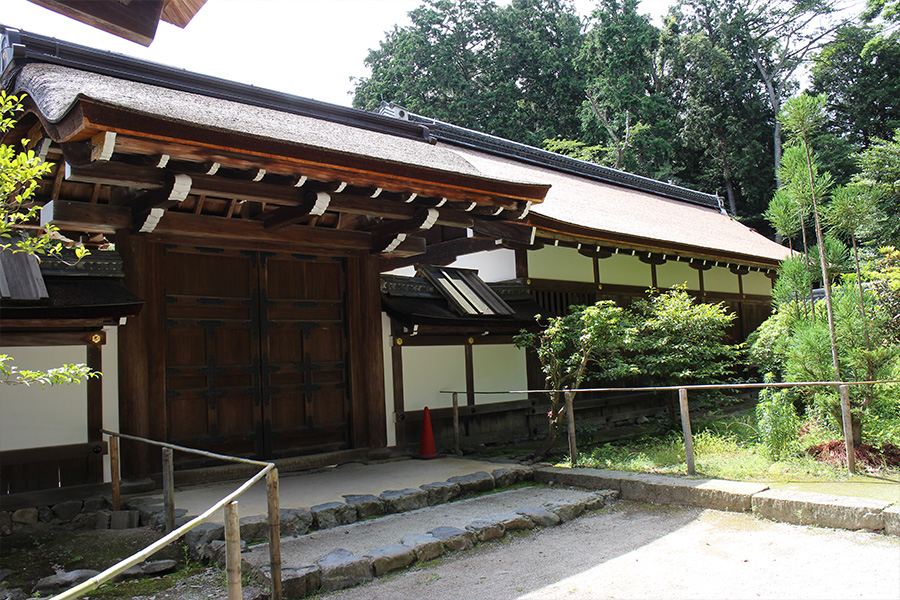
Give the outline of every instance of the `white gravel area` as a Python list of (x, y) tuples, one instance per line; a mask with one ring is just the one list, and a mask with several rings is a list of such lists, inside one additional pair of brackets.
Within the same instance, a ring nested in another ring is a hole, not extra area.
[[(561, 487), (534, 486), (511, 490), (434, 506), (318, 531), (298, 537), (282, 538), (281, 545), (283, 566), (299, 566), (313, 564), (317, 558), (337, 548), (341, 548), (362, 556), (379, 547), (390, 544), (398, 544), (406, 534), (421, 534), (440, 526), (464, 527), (477, 519), (511, 512), (528, 507), (541, 507), (548, 503), (575, 501), (592, 497), (592, 492)], [(252, 552), (243, 554), (245, 560), (254, 564), (266, 564), (269, 560), (267, 543), (253, 547)]]

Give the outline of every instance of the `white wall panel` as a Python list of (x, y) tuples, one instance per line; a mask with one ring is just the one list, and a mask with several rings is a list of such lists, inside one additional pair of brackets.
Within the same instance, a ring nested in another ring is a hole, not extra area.
[[(475, 391), (496, 391), (527, 390), (527, 379), (525, 350), (510, 344), (486, 344), (473, 346), (474, 378)], [(490, 395), (484, 396), (476, 395), (476, 404), (490, 403), (521, 399), (525, 395)]]
[(440, 394), (440, 390), (465, 390), (466, 385), (465, 374), (465, 351), (463, 346), (404, 346), (402, 350), (403, 368), (404, 410), (423, 410), (426, 405), (431, 409), (453, 406), (450, 394)]
[(527, 253), (529, 278), (584, 282), (590, 283), (594, 281), (593, 259), (580, 254), (573, 248), (550, 246), (546, 246), (539, 250)]

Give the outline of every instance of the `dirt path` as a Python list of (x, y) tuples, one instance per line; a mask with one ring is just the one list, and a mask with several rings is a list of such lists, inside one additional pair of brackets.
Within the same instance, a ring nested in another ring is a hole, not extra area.
[(900, 539), (878, 534), (801, 527), (764, 521), (748, 515), (678, 507), (665, 507), (622, 501), (614, 507), (555, 528), (529, 533), (509, 542), (491, 545), (363, 586), (321, 597), (337, 600), (370, 600), (432, 597), (444, 600), (482, 598), (527, 600), (591, 598), (820, 598), (885, 598), (896, 600), (900, 595)]

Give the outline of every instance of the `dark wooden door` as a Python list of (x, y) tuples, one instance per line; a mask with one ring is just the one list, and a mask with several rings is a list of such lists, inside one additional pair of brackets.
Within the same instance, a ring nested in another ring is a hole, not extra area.
[[(345, 270), (342, 260), (251, 252), (207, 251), (169, 247), (165, 254), (164, 284), (166, 303), (166, 382), (168, 439), (171, 443), (233, 455), (271, 458), (347, 447), (349, 443), (349, 415), (346, 382), (346, 349), (344, 309)], [(182, 466), (194, 464), (184, 456)]]

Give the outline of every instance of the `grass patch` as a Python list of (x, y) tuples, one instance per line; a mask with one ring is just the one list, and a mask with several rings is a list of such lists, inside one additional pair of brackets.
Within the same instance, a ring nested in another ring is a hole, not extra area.
[[(845, 481), (851, 478), (845, 469), (822, 463), (800, 451), (788, 453), (776, 459), (759, 440), (753, 415), (737, 416), (713, 416), (696, 420), (693, 438), (695, 465), (698, 476), (722, 479), (764, 482)], [(669, 475), (686, 475), (687, 469), (683, 437), (680, 430), (623, 441), (584, 445), (576, 466)], [(830, 434), (816, 428), (807, 428), (805, 434), (797, 441), (799, 449), (811, 446)], [(887, 471), (880, 476), (896, 479), (897, 471)], [(561, 462), (560, 465), (571, 466), (571, 462)]]

